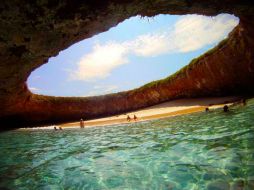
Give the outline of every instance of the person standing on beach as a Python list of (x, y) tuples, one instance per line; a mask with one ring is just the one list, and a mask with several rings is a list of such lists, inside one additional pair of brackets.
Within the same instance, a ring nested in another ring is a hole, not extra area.
[(138, 121), (136, 120), (138, 119), (136, 115), (134, 113), (134, 121)]
[(84, 122), (82, 118), (81, 117), (80, 124), (80, 128), (84, 128)]
[(128, 114), (127, 116), (127, 121), (130, 122), (131, 120), (130, 116)]

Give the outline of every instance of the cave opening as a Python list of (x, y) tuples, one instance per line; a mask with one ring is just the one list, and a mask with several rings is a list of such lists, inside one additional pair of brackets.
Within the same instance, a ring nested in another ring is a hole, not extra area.
[(191, 60), (201, 55), (214, 47), (228, 35), (239, 22), (238, 18), (232, 15), (226, 14), (222, 14), (211, 17), (196, 15), (173, 16), (171, 15), (160, 15), (150, 18), (132, 17), (128, 19), (107, 31), (79, 42), (60, 52), (58, 56), (50, 58), (47, 64), (45, 64), (31, 73), (27, 81), (30, 91), (36, 94), (50, 95), (55, 96), (75, 96), (80, 97), (100, 95), (129, 90), (137, 88), (150, 82), (165, 78), (173, 74), (184, 66), (188, 65)]

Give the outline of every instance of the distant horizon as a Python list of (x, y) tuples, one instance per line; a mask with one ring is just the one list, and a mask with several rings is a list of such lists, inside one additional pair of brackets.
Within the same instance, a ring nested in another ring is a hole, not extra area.
[(107, 31), (81, 41), (60, 52), (58, 56), (50, 58), (48, 63), (35, 70), (29, 77), (27, 83), (29, 88), (33, 93), (46, 95), (59, 96), (74, 96), (78, 97), (95, 96), (131, 90), (142, 86), (148, 83), (168, 77), (190, 63), (194, 58), (198, 57), (217, 45), (221, 41), (226, 38), (229, 32), (238, 24), (239, 20), (237, 17), (227, 14), (221, 14), (214, 17), (209, 17), (197, 15), (174, 16), (170, 15), (159, 15), (150, 19), (135, 17), (128, 19)]

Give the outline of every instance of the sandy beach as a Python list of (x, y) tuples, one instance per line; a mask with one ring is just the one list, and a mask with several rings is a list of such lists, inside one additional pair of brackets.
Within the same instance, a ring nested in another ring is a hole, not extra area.
[[(170, 101), (153, 106), (119, 115), (97, 119), (89, 120), (85, 120), (85, 127), (102, 126), (120, 124), (135, 122), (161, 118), (191, 113), (204, 111), (207, 106), (209, 109), (213, 109), (222, 108), (225, 104), (229, 105), (239, 100), (240, 97), (220, 97), (202, 98), (182, 99)], [(66, 128), (79, 128), (80, 126), (79, 121), (75, 122), (59, 125), (59, 127)], [(131, 117), (131, 121), (129, 122), (126, 119), (128, 114)], [(138, 117), (138, 121), (134, 121), (133, 116), (135, 115)]]

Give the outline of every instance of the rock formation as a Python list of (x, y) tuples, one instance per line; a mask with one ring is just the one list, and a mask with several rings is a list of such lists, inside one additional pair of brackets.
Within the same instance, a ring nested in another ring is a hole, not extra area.
[[(24, 126), (76, 120), (82, 117), (91, 118), (119, 113), (159, 103), (171, 99), (182, 97), (189, 97), (223, 95), (240, 94), (252, 94), (254, 90), (254, 8), (252, 0), (132, 0), (88, 0), (84, 1), (74, 0), (36, 0), (32, 1), (10, 0), (2, 0), (0, 4), (0, 100), (1, 110), (0, 115), (1, 129)], [(230, 34), (227, 40), (223, 41), (215, 48), (199, 58), (193, 60), (191, 64), (167, 79), (148, 84), (140, 88), (129, 91), (101, 96), (81, 98), (75, 97), (52, 97), (32, 94), (27, 88), (26, 81), (32, 71), (48, 61), (50, 57), (55, 56), (62, 50), (79, 41), (90, 37), (101, 32), (105, 31), (132, 16), (154, 16), (158, 14), (176, 14), (180, 15), (187, 14), (215, 15), (220, 13), (228, 13), (240, 17), (240, 23)]]

